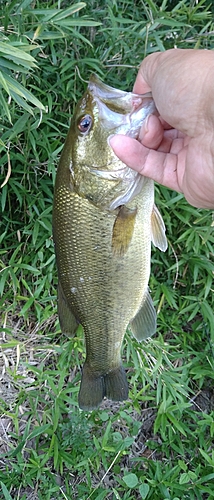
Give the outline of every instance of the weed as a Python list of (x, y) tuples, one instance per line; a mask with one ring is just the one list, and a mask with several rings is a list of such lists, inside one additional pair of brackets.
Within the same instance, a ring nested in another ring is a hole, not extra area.
[(95, 72), (110, 85), (125, 90), (131, 90), (139, 64), (146, 54), (174, 47), (213, 49), (213, 6), (206, 1), (151, 0), (88, 2), (14, 0), (10, 2), (0, 2), (0, 41), (1, 169), (0, 298), (2, 321), (0, 361), (0, 472), (0, 500), (62, 500), (66, 499), (97, 500), (143, 499), (160, 500), (213, 500), (214, 463), (213, 450), (214, 419), (213, 366), (214, 321), (213, 310), (213, 222), (210, 212), (189, 206), (181, 194), (156, 186), (156, 200), (166, 224), (169, 249), (163, 254), (153, 248), (150, 287), (158, 313), (157, 336), (139, 345), (127, 332), (124, 343), (123, 359), (127, 372), (130, 388), (129, 400), (121, 405), (104, 401), (98, 411), (80, 412), (77, 402), (81, 366), (86, 355), (81, 326), (75, 338), (67, 339), (60, 332), (56, 312), (56, 287), (57, 281), (51, 224), (52, 201), (56, 167), (75, 105), (84, 90), (90, 73)]

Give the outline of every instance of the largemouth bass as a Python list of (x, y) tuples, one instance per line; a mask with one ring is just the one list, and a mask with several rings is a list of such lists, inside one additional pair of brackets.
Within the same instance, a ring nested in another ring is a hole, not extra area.
[(118, 159), (108, 143), (109, 135), (118, 133), (137, 138), (141, 127), (147, 116), (156, 111), (151, 94), (139, 95), (114, 89), (106, 85), (93, 75), (90, 80), (86, 91), (76, 108), (62, 153), (56, 177), (53, 216), (53, 232), (59, 280), (58, 289), (58, 312), (62, 332), (73, 335), (79, 323), (83, 326), (86, 344), (86, 359), (83, 367), (81, 384), (79, 394), (79, 407), (85, 410), (91, 410), (99, 406), (104, 397), (118, 401), (128, 399), (128, 386), (124, 369), (121, 360), (121, 346), (128, 325), (136, 339), (140, 341), (153, 335), (156, 329), (156, 313), (148, 289), (150, 270), (151, 241), (164, 252), (167, 246), (164, 223), (154, 204), (154, 188), (153, 181), (138, 174)]

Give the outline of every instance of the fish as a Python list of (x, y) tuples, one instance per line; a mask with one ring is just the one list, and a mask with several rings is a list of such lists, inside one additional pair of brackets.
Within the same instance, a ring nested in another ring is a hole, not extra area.
[(130, 168), (115, 155), (109, 143), (109, 137), (115, 134), (123, 134), (137, 139), (143, 124), (148, 116), (157, 112), (151, 93), (140, 95), (116, 89), (102, 82), (94, 73), (90, 78), (86, 90), (76, 107), (62, 152), (57, 171), (54, 193), (53, 214), (53, 234), (58, 274), (58, 313), (61, 331), (67, 335), (74, 335), (79, 324), (83, 326), (86, 349), (86, 358), (83, 366), (78, 401), (81, 410), (90, 411), (97, 408), (105, 398), (115, 401), (125, 401), (128, 397), (128, 382), (121, 358), (121, 351), (125, 333), (128, 328), (139, 342), (152, 336), (156, 330), (156, 313), (148, 288), (150, 274), (151, 242), (164, 252), (167, 247), (164, 222), (154, 202), (154, 184), (152, 180), (143, 176)]

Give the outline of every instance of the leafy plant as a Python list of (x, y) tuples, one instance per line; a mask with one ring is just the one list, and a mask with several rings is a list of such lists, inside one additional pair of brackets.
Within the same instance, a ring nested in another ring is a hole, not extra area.
[(146, 54), (175, 47), (213, 49), (213, 6), (206, 1), (142, 0), (133, 2), (126, 0), (80, 2), (29, 0), (0, 2), (0, 47), (1, 155), (0, 166), (2, 178), (0, 232), (0, 302), (2, 321), (0, 348), (1, 418), (0, 441), (0, 500), (30, 500), (34, 493), (34, 500), (94, 499), (209, 500), (213, 499), (213, 432), (213, 350), (214, 328), (213, 303), (213, 220), (210, 212), (193, 208), (186, 203), (182, 195), (156, 186), (156, 200), (166, 224), (169, 247), (165, 254), (152, 248), (151, 292), (158, 312), (157, 336), (139, 345), (127, 332), (124, 344), (123, 359), (127, 372), (130, 388), (129, 400), (123, 404), (104, 403), (97, 412), (80, 412), (77, 402), (81, 368), (86, 354), (81, 326), (73, 339), (65, 338), (60, 331), (57, 316), (56, 290), (57, 280), (52, 236), (51, 219), (55, 171), (76, 102), (82, 94), (90, 73), (96, 71), (109, 85), (131, 91), (139, 63)]

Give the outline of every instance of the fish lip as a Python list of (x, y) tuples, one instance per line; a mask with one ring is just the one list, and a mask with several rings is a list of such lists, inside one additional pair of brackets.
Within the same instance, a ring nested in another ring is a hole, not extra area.
[(118, 99), (118, 97), (125, 97), (128, 93), (128, 92), (117, 89), (114, 88), (106, 84), (94, 73), (92, 73), (89, 80), (88, 85), (88, 89), (97, 97), (107, 99), (109, 98)]

